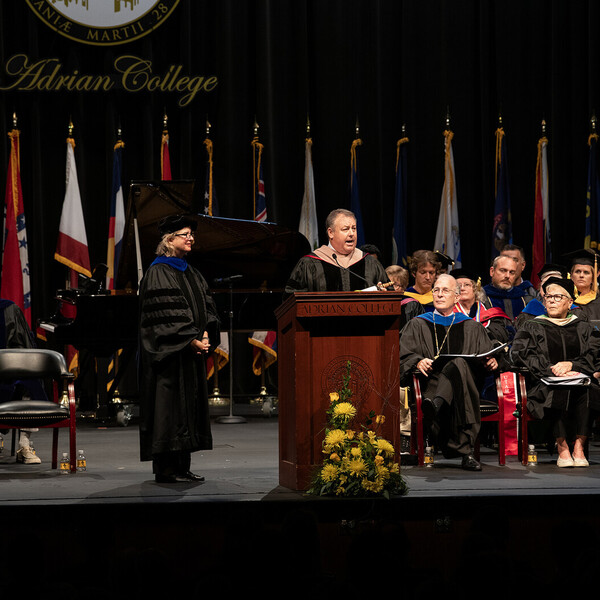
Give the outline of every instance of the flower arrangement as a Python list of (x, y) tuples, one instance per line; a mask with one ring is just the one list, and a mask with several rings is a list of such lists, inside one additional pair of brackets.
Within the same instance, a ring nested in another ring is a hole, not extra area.
[(331, 495), (355, 497), (374, 496), (382, 496), (388, 498), (393, 494), (400, 495), (406, 493), (407, 487), (400, 473), (399, 463), (394, 462), (394, 446), (388, 441), (378, 437), (371, 427), (374, 422), (378, 425), (384, 422), (385, 417), (371, 411), (363, 425), (357, 431), (350, 426), (357, 413), (356, 407), (351, 402), (352, 391), (349, 384), (351, 376), (351, 362), (348, 360), (341, 390), (329, 394), (330, 402), (327, 412), (328, 422), (323, 443), (324, 462), (315, 475), (309, 493), (322, 496)]

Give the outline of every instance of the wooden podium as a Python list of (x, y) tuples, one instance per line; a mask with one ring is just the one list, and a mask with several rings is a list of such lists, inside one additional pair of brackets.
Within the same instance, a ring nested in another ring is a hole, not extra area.
[(279, 466), (279, 484), (295, 491), (308, 489), (316, 465), (322, 464), (322, 443), (327, 422), (326, 411), (329, 405), (329, 393), (340, 389), (347, 362), (352, 361), (350, 385), (353, 391), (352, 402), (359, 411), (351, 426), (358, 431), (371, 410), (386, 417), (384, 424), (377, 430), (378, 435), (390, 441), (399, 453), (399, 327), (402, 295), (391, 292), (297, 292), (286, 300), (275, 312), (278, 322)]

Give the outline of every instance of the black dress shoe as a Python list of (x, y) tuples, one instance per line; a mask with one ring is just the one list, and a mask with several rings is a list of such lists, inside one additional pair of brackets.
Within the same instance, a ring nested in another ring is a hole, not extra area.
[(473, 471), (481, 471), (482, 468), (480, 463), (476, 460), (472, 454), (463, 456), (462, 461), (462, 468), (466, 470)]
[(421, 405), (423, 415), (426, 420), (430, 421), (434, 420), (438, 412), (433, 400), (429, 398), (423, 398)]
[(203, 482), (205, 481), (205, 477), (200, 475), (195, 474), (190, 471), (185, 472), (187, 473), (181, 475), (180, 477), (186, 478), (188, 481), (199, 482)]
[(160, 475), (156, 474), (155, 477), (155, 482), (160, 483), (174, 484), (175, 483), (190, 483), (192, 480), (185, 476), (177, 475)]

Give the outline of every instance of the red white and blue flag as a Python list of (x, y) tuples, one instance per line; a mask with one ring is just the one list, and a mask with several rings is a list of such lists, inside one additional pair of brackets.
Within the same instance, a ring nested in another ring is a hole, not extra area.
[(277, 335), (275, 331), (255, 331), (252, 336), (248, 337), (248, 342), (254, 346), (253, 351), (253, 361), (252, 366), (254, 374), (258, 376), (272, 364), (277, 360)]
[(66, 175), (66, 189), (60, 222), (58, 239), (55, 254), (55, 259), (69, 267), (73, 271), (91, 278), (91, 273), (87, 239), (78, 181), (74, 151), (75, 143), (73, 137), (68, 137), (67, 142)]
[(31, 298), (26, 227), (20, 173), (20, 154), (19, 131), (15, 128), (8, 134), (11, 141), (11, 147), (7, 177), (4, 219), (4, 232), (2, 264), (2, 276), (0, 290), (1, 297), (12, 301), (21, 308), (30, 327), (31, 327)]
[(110, 290), (114, 289), (115, 281), (120, 255), (125, 225), (125, 216), (122, 183), (122, 157), (124, 144), (120, 139), (114, 147), (113, 162), (113, 173), (111, 195), (111, 202), (109, 226), (108, 248), (107, 253), (107, 268), (108, 266), (106, 286)]

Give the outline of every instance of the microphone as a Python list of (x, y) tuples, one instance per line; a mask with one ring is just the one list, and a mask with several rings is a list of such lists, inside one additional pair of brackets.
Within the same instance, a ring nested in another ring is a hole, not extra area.
[(336, 254), (334, 253), (333, 252), (332, 256), (338, 267), (345, 270), (350, 272), (351, 274), (352, 275), (362, 280), (369, 286), (371, 286), (371, 285), (368, 280), (367, 280), (363, 277), (353, 272), (347, 267), (342, 266), (339, 262)]
[(241, 274), (237, 274), (239, 275), (233, 275), (229, 277), (217, 278), (213, 279), (214, 284), (223, 284), (221, 283), (227, 284), (231, 283), (234, 281), (243, 277)]

